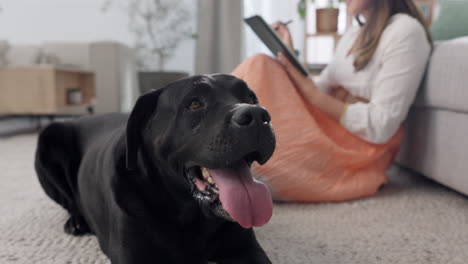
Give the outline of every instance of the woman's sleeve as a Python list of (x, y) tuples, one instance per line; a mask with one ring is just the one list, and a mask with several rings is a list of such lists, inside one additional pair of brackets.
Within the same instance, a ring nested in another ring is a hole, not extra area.
[(400, 30), (386, 39), (384, 43), (380, 69), (376, 77), (376, 87), (373, 87), (372, 93), (369, 103), (357, 103), (349, 105), (340, 120), (341, 124), (351, 132), (365, 140), (372, 143), (379, 144), (387, 142), (396, 132), (406, 118), (409, 109), (414, 100), (417, 91), (425, 71), (427, 62), (430, 54), (431, 47), (422, 26), (418, 25), (406, 30)]
[[(336, 84), (334, 77), (334, 74), (336, 70), (336, 53), (331, 62), (324, 68), (319, 76), (315, 76), (311, 78), (316, 86), (318, 90), (324, 93), (329, 93), (331, 89), (329, 88), (334, 84)], [(336, 52), (347, 52), (346, 46), (350, 40), (350, 35), (355, 34), (356, 28), (350, 28), (345, 33), (338, 42), (336, 48)]]
[(330, 73), (333, 69), (333, 65), (335, 64), (331, 63), (325, 67), (322, 71), (320, 75), (312, 77), (312, 79), (318, 90), (322, 92), (323, 93), (327, 93), (329, 92), (332, 81), (331, 80), (331, 75)]

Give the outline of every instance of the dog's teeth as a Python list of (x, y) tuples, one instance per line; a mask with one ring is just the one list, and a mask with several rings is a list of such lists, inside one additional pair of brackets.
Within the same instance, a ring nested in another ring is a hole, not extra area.
[(201, 173), (202, 171), (202, 176), (206, 179), (210, 177), (211, 176), (209, 172), (206, 168), (202, 168)]
[(214, 184), (215, 183), (212, 177), (210, 175), (207, 179), (210, 184)]

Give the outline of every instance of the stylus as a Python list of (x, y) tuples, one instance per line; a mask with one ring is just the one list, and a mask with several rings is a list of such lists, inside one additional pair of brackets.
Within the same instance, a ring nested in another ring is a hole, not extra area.
[[(286, 26), (291, 23), (293, 22), (293, 20), (289, 20), (289, 21), (282, 23), (285, 27)], [(278, 30), (280, 28), (278, 26), (274, 28), (274, 30)]]

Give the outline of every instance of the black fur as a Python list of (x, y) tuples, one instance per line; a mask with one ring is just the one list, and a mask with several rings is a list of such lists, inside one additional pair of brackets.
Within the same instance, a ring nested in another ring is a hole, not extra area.
[[(260, 163), (266, 162), (273, 153), (275, 142), (268, 113), (261, 107), (252, 91), (240, 79), (227, 75), (203, 75), (180, 80), (162, 89), (141, 96), (131, 114), (112, 114), (82, 118), (69, 122), (51, 124), (42, 131), (39, 137), (35, 165), (39, 180), (46, 194), (69, 212), (71, 216), (64, 226), (65, 232), (75, 235), (91, 233), (97, 236), (101, 248), (113, 263), (143, 264), (148, 263), (206, 263), (211, 260), (220, 263), (271, 263), (256, 240), (253, 230), (243, 228), (236, 223), (217, 216), (209, 205), (197, 201), (193, 195), (193, 188), (185, 176), (187, 167), (198, 164), (212, 168), (226, 167), (253, 152), (252, 158)], [(189, 107), (194, 100), (199, 100), (203, 108), (195, 110)]]

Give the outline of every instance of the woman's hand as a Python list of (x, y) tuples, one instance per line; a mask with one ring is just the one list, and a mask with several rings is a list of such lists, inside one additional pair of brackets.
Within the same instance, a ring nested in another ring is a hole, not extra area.
[(299, 91), (307, 102), (315, 106), (322, 111), (337, 121), (339, 121), (341, 117), (346, 109), (346, 104), (337, 99), (336, 98), (324, 93), (321, 93), (317, 88), (312, 80), (305, 76), (291, 64), (291, 63), (282, 53), (278, 53), (278, 58), (280, 62), (284, 67), (295, 86)]
[(284, 67), (291, 79), (295, 85), (306, 99), (312, 103), (314, 98), (319, 92), (312, 80), (305, 76), (295, 67), (292, 64), (289, 60), (284, 54), (280, 52), (277, 56), (279, 61)]
[(331, 84), (329, 88), (329, 94), (336, 98), (337, 99), (343, 102), (346, 102), (346, 98), (348, 97), (348, 94), (346, 90), (341, 86), (337, 84)]
[(282, 22), (278, 21), (272, 25), (272, 27), (276, 32), (279, 36), (280, 38), (287, 46), (291, 51), (294, 51), (293, 41), (289, 30)]
[(345, 103), (351, 104), (359, 102), (368, 103), (370, 102), (362, 97), (354, 96), (350, 93), (344, 87), (340, 85), (335, 84), (330, 86), (330, 90), (329, 94), (339, 100)]

